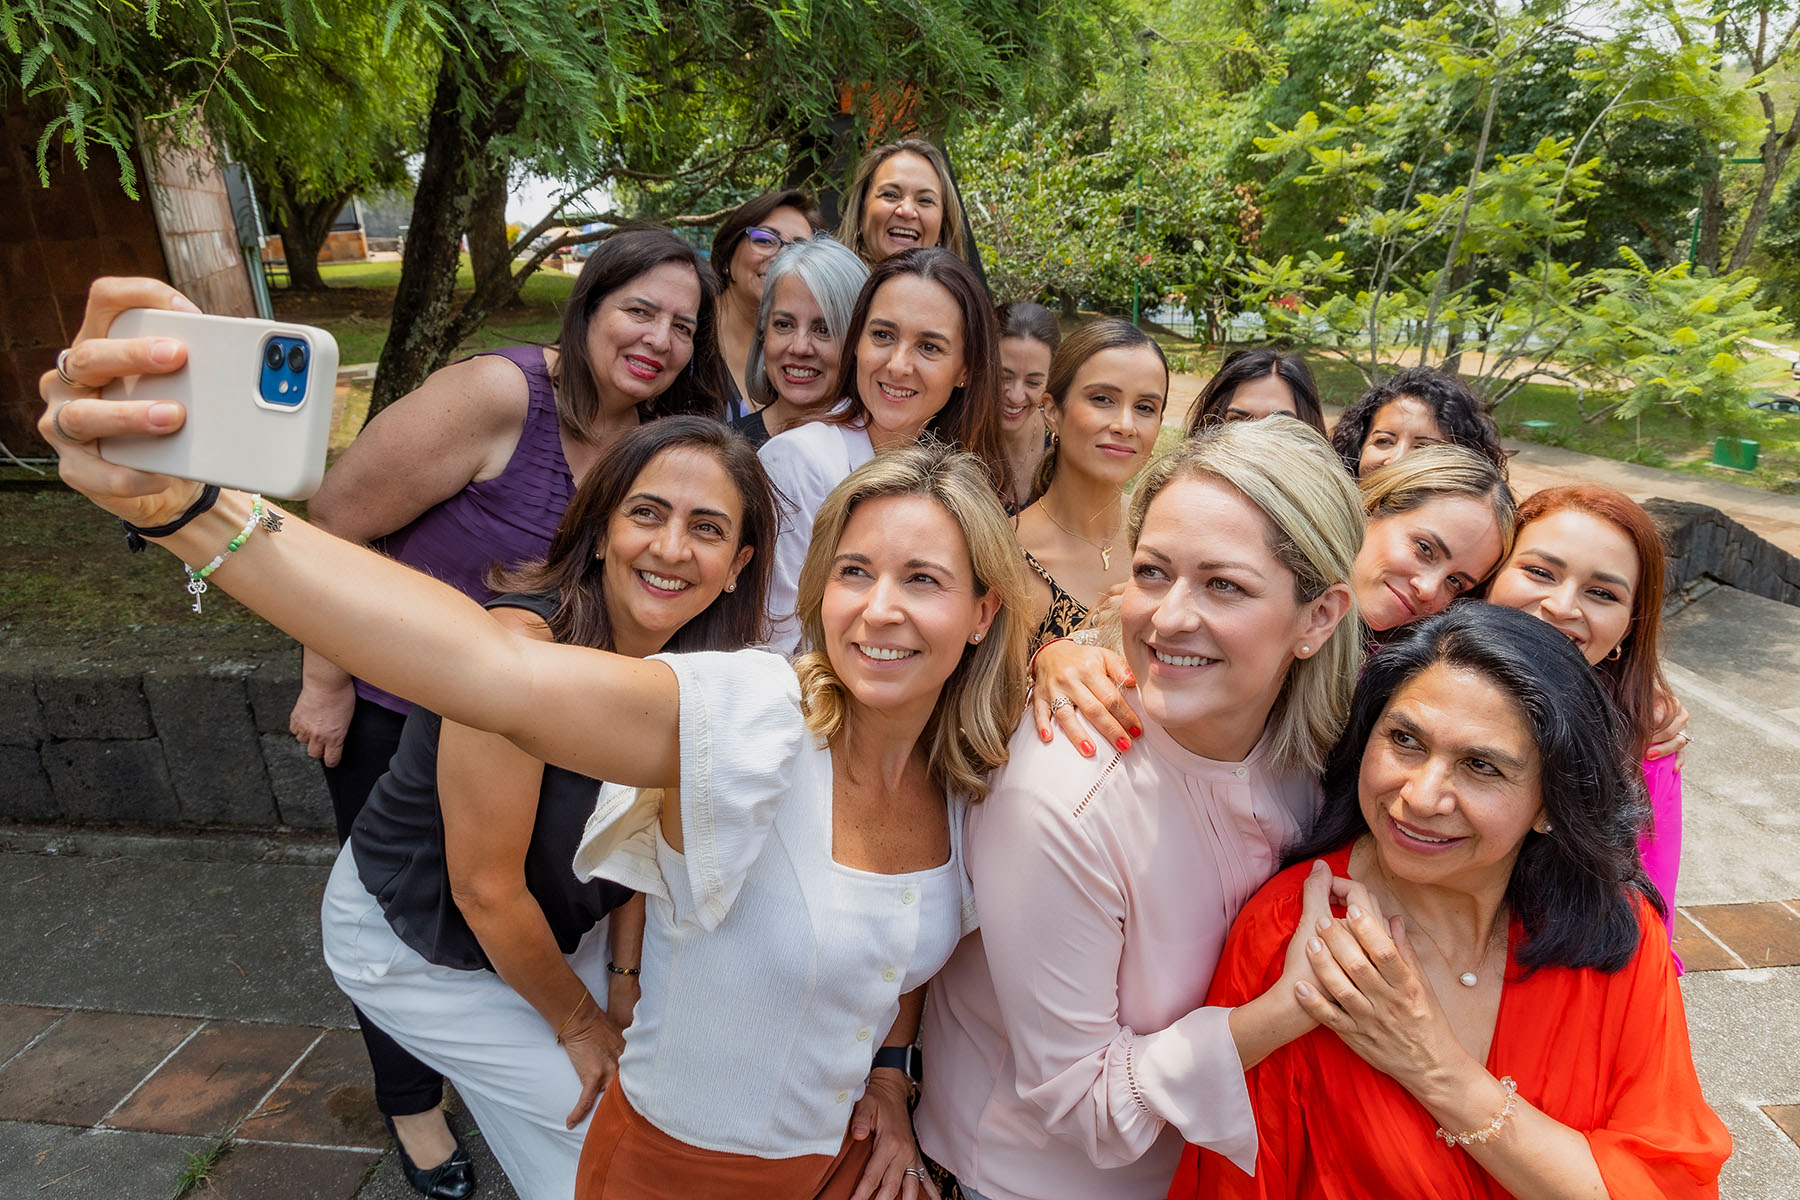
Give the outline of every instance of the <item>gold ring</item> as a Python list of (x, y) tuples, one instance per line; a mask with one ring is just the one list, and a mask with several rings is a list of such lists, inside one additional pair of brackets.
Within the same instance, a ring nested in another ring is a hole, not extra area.
[[(73, 379), (66, 370), (66, 362), (72, 348), (66, 348), (58, 352), (55, 364), (55, 372), (63, 384), (74, 390), (88, 390), (87, 386)], [(61, 432), (60, 425), (57, 432)]]

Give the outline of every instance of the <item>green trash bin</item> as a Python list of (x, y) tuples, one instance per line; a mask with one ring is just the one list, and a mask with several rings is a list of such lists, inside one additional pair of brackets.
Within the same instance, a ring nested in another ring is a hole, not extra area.
[(1760, 443), (1753, 440), (1718, 435), (1715, 439), (1711, 462), (1714, 465), (1741, 472), (1752, 472), (1758, 467)]

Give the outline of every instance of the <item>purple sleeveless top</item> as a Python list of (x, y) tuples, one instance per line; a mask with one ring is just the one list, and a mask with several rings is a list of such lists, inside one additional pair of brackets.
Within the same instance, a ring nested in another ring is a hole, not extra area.
[[(526, 375), (530, 406), (518, 444), (504, 470), (494, 478), (469, 484), (461, 491), (424, 512), (405, 527), (373, 542), (374, 549), (451, 585), (483, 604), (496, 594), (482, 582), (487, 569), (496, 562), (509, 565), (545, 558), (554, 532), (574, 494), (574, 482), (562, 449), (554, 394), (541, 347), (521, 346), (489, 352), (515, 364)], [(358, 696), (398, 712), (409, 712), (411, 703), (357, 679), (355, 685)]]

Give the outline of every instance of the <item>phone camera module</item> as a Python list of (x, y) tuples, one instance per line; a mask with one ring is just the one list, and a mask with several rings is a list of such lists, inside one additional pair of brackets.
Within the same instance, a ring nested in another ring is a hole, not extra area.
[(306, 348), (300, 344), (294, 344), (287, 350), (287, 363), (290, 370), (296, 373), (302, 372), (305, 368), (307, 360)]
[(284, 349), (279, 343), (272, 341), (265, 347), (265, 360), (269, 370), (280, 370), (284, 360)]

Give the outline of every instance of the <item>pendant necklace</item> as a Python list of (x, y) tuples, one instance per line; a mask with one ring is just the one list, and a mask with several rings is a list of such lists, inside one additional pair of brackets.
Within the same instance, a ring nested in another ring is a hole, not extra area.
[[(1402, 909), (1402, 913), (1408, 918), (1410, 925), (1425, 936), (1442, 962), (1449, 967), (1450, 961), (1429, 931)], [(1479, 982), (1479, 975), (1474, 969), (1460, 973), (1457, 977), (1458, 983), (1467, 988), (1475, 988)], [(1486, 962), (1492, 951), (1494, 936), (1491, 932), (1488, 942), (1475, 966), (1479, 968)], [(1497, 933), (1507, 927), (1504, 909), (1496, 917), (1493, 932)]]
[(1099, 553), (1103, 571), (1110, 571), (1110, 556), (1114, 547), (1110, 542), (1103, 544), (1077, 533), (1058, 520), (1047, 503), (1040, 499), (1039, 506), (1047, 518), (1057, 527), (1070, 536), (1092, 547)]

